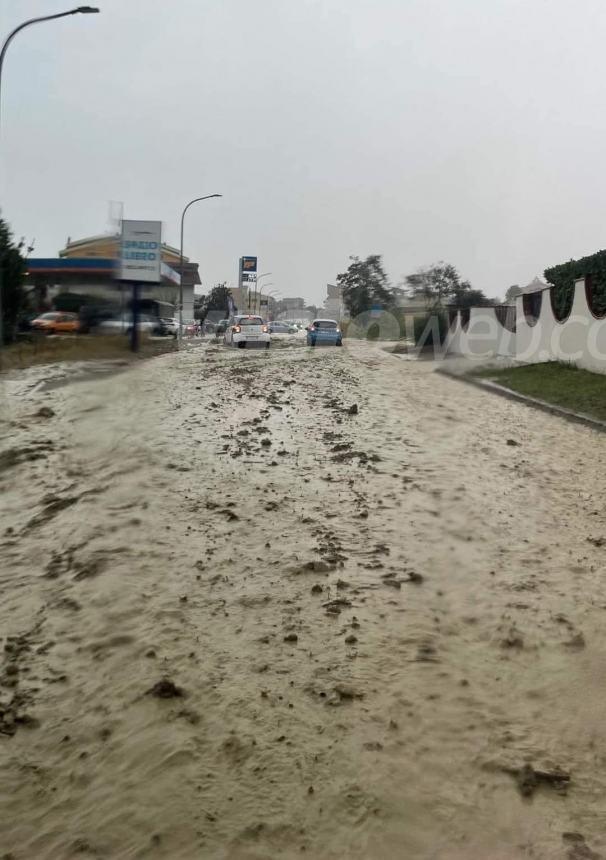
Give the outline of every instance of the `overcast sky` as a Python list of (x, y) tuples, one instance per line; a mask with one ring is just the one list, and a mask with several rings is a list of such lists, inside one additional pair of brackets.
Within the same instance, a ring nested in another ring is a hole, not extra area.
[[(185, 252), (198, 262), (205, 287), (222, 280), (236, 284), (238, 256), (258, 254), (260, 271), (272, 271), (275, 288), (320, 304), (328, 282), (347, 267), (349, 255), (381, 254), (393, 283), (420, 266), (445, 259), (490, 296), (501, 296), (510, 283), (526, 284), (546, 267), (605, 247), (606, 218), (606, 4), (599, 0), (288, 0), (100, 0), (101, 15), (79, 15), (26, 29), (10, 45), (4, 67), (0, 186), (2, 210), (17, 236), (36, 237), (35, 256), (54, 256), (67, 240), (107, 231), (109, 200), (123, 201), (125, 217), (163, 220), (165, 241), (177, 245), (181, 207), (192, 197), (217, 192), (225, 197), (193, 206), (186, 222)], [(71, 8), (59, 0), (0, 0), (0, 33), (5, 34), (26, 18)]]

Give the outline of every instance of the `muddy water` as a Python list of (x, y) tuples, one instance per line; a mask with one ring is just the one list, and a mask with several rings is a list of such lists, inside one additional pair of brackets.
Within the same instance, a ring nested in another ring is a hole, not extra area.
[(309, 354), (305, 348), (241, 354), (210, 346), (158, 359), (117, 376), (44, 391), (25, 382), (4, 387), (0, 419), (0, 557), (2, 661), (0, 672), (0, 849), (16, 860), (73, 858), (436, 858), (440, 860), (606, 857), (606, 584), (605, 439), (435, 374), (427, 363), (404, 362), (366, 344)]

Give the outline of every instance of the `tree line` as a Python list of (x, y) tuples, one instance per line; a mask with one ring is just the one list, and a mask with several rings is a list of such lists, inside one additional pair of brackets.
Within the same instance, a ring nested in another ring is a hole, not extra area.
[(392, 286), (384, 269), (380, 255), (371, 255), (363, 259), (354, 255), (347, 270), (337, 276), (336, 283), (342, 288), (343, 302), (350, 316), (354, 318), (375, 308), (388, 311), (402, 304), (402, 299), (418, 301), (425, 313), (433, 313), (441, 311), (448, 307), (464, 308), (490, 305), (492, 303), (480, 289), (473, 288), (468, 280), (463, 279), (453, 265), (441, 262), (418, 269), (415, 273), (405, 276), (398, 286)]

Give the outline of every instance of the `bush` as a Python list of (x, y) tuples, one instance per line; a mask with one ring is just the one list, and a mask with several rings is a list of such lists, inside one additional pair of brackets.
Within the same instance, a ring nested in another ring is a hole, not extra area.
[(553, 291), (552, 300), (555, 313), (558, 319), (564, 319), (572, 303), (575, 280), (590, 276), (592, 289), (592, 310), (598, 315), (606, 314), (606, 250), (601, 250), (589, 256), (554, 266), (545, 270), (544, 275), (548, 283), (553, 285)]

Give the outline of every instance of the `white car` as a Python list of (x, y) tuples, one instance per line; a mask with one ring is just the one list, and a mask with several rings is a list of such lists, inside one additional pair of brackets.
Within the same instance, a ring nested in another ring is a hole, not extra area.
[(178, 319), (174, 318), (161, 318), (161, 322), (164, 326), (169, 334), (176, 336), (178, 332), (179, 326)]
[(268, 322), (268, 329), (271, 336), (276, 339), (290, 339), (298, 333), (297, 328), (281, 321)]
[(230, 320), (224, 334), (224, 344), (244, 348), (249, 344), (262, 346), (268, 349), (270, 346), (270, 336), (268, 327), (260, 316), (252, 315), (237, 315)]
[[(105, 320), (99, 324), (98, 329), (107, 333), (120, 333), (129, 334), (132, 328), (132, 317), (129, 313), (122, 316), (112, 319)], [(163, 328), (161, 323), (157, 318), (144, 314), (140, 314), (138, 318), (138, 331), (150, 334), (157, 334), (161, 332)]]

